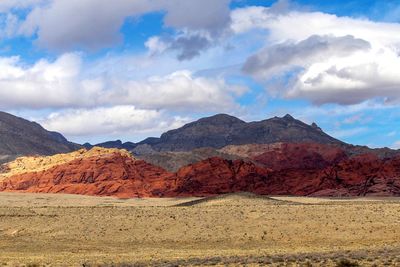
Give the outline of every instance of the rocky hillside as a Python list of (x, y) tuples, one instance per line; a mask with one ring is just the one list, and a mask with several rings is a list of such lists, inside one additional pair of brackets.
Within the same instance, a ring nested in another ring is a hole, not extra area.
[(153, 138), (142, 141), (140, 144), (149, 144), (155, 151), (189, 151), (196, 148), (206, 147), (221, 148), (230, 145), (255, 144), (266, 144), (278, 142), (309, 142), (329, 144), (342, 144), (344, 143), (326, 134), (315, 124), (309, 125), (295, 119), (289, 115), (287, 115), (281, 118), (277, 117), (261, 121), (251, 122), (247, 123), (237, 118), (224, 114), (220, 114), (206, 118), (187, 124), (180, 128), (166, 132), (159, 138)]
[[(276, 117), (260, 121), (250, 122), (246, 122), (232, 116), (224, 114), (218, 114), (210, 117), (203, 118), (162, 134), (160, 138), (150, 137), (138, 143), (127, 142), (123, 143), (119, 140), (98, 144), (95, 146), (118, 148), (126, 149), (135, 153), (137, 148), (143, 146), (149, 147), (153, 151), (163, 152), (168, 151), (190, 151), (194, 149), (208, 147), (218, 149), (230, 145), (257, 144), (267, 144), (279, 142), (309, 142), (327, 144), (345, 145), (345, 143), (330, 136), (325, 133), (314, 123), (309, 125), (293, 118), (290, 114), (283, 117)], [(84, 145), (88, 148), (93, 147), (89, 144)]]
[(232, 146), (221, 150), (233, 152), (232, 156), (245, 155), (239, 159), (229, 160), (218, 157), (211, 157), (183, 167), (175, 172), (169, 172), (162, 168), (133, 157), (124, 150), (95, 148), (52, 157), (44, 157), (22, 158), (2, 166), (0, 177), (0, 191), (35, 192), (65, 193), (125, 197), (164, 197), (187, 196), (207, 196), (244, 191), (266, 195), (337, 196), (400, 196), (400, 156), (381, 158), (374, 154), (366, 154), (350, 155), (337, 146), (312, 143), (275, 143), (261, 148), (249, 147), (234, 148)]
[(10, 158), (23, 155), (49, 155), (68, 152), (78, 149), (80, 146), (76, 144), (69, 142), (59, 133), (48, 131), (38, 124), (12, 115), (4, 112), (0, 112), (0, 162), (3, 162)]
[(154, 166), (143, 161), (133, 158), (128, 152), (123, 150), (99, 148), (95, 147), (90, 150), (81, 150), (76, 152), (48, 157), (25, 157), (4, 165), (0, 174), (0, 191), (36, 192), (49, 193), (62, 193), (92, 195), (126, 197), (140, 197), (159, 196), (158, 192), (163, 192), (169, 189), (169, 185), (172, 180), (172, 174), (159, 167)]
[[(243, 158), (233, 154), (223, 152), (213, 148), (200, 148), (190, 151), (174, 151), (156, 152), (148, 153), (150, 152), (135, 154), (138, 158), (142, 159), (154, 165), (159, 166), (169, 171), (175, 172), (182, 167), (191, 164), (213, 157), (217, 157), (225, 159), (233, 160)], [(138, 150), (134, 150), (133, 153), (134, 153)]]

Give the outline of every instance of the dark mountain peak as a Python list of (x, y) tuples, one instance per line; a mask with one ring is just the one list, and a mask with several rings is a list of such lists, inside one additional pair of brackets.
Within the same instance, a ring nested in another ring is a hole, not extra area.
[(321, 129), (314, 121), (311, 125), (312, 128), (318, 131), (323, 133), (322, 129)]
[(82, 146), (87, 149), (90, 149), (94, 147), (93, 145), (88, 142), (87, 142), (82, 145)]
[(5, 155), (11, 156), (30, 155), (38, 154), (39, 155), (49, 155), (59, 153), (63, 153), (78, 149), (81, 146), (67, 141), (66, 138), (59, 133), (45, 130), (40, 124), (0, 111), (0, 156)]
[(193, 124), (205, 124), (220, 125), (218, 124), (225, 125), (229, 125), (236, 124), (245, 123), (245, 122), (233, 116), (226, 114), (218, 114), (208, 117), (202, 118), (192, 123)]
[(122, 141), (120, 140), (116, 140), (114, 141), (109, 141), (97, 144), (95, 145), (98, 146), (106, 148), (121, 148), (122, 146)]
[[(276, 117), (260, 121), (249, 122), (245, 122), (233, 116), (225, 114), (219, 114), (204, 118), (187, 124), (180, 128), (168, 131), (162, 134), (160, 138), (148, 138), (136, 144), (131, 143), (129, 147), (128, 146), (122, 147), (131, 150), (140, 145), (149, 145), (153, 151), (190, 151), (194, 149), (207, 147), (214, 148), (221, 148), (228, 145), (259, 144), (267, 144), (279, 142), (298, 143), (306, 142), (309, 143), (332, 144), (344, 145), (344, 143), (326, 134), (317, 126), (309, 125), (301, 121), (294, 118), (288, 114), (282, 117)], [(121, 148), (121, 144), (114, 141), (100, 144), (100, 146)]]
[(286, 114), (286, 115), (281, 118), (287, 120), (289, 121), (294, 120), (295, 120), (294, 117), (293, 118), (290, 114)]
[(272, 120), (273, 121), (281, 123), (286, 123), (284, 124), (295, 122), (301, 122), (301, 121), (296, 119), (292, 116), (289, 114), (287, 114), (281, 117), (275, 116), (272, 118), (264, 120), (264, 121), (268, 121), (267, 122)]
[(265, 144), (279, 142), (289, 142), (293, 143), (308, 142), (334, 144), (342, 144), (344, 143), (324, 133), (321, 129), (313, 127), (301, 121), (294, 118), (288, 114), (282, 117), (277, 117), (261, 121), (251, 122), (247, 123), (235, 117), (225, 114), (218, 114), (210, 117), (200, 119), (197, 121), (187, 124), (180, 128), (166, 132), (158, 140), (156, 139), (151, 142), (141, 142), (141, 144), (149, 143), (155, 151), (186, 151), (203, 147), (221, 148), (228, 145), (257, 144)]
[[(114, 148), (130, 150), (134, 149), (134, 148), (138, 145), (132, 142), (126, 142), (124, 143), (120, 140), (116, 140), (114, 141), (109, 141), (101, 143), (95, 144), (94, 146), (96, 146), (106, 148)], [(90, 143), (85, 143), (83, 146), (87, 148), (89, 148), (93, 147), (93, 145), (89, 144)], [(87, 144), (89, 145), (86, 145)]]

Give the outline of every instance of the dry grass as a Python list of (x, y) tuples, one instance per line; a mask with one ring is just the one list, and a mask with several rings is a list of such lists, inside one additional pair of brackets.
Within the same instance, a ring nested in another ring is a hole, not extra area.
[[(163, 266), (190, 265), (244, 265), (255, 266), (269, 264), (273, 266), (339, 266), (341, 258), (363, 266), (395, 266), (400, 264), (400, 208), (400, 203), (397, 199), (351, 200), (340, 201), (325, 199), (312, 199), (311, 203), (304, 203), (304, 198), (287, 198), (276, 200), (243, 194), (203, 200), (193, 199), (146, 199), (126, 200), (85, 196), (0, 193), (0, 264), (14, 265), (21, 264), (81, 266), (141, 266), (149, 264)], [(190, 205), (176, 206), (189, 201)]]

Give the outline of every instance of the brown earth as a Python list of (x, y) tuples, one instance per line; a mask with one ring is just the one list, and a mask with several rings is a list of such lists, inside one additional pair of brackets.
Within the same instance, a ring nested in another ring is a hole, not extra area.
[(96, 197), (58, 194), (0, 193), (0, 266), (7, 266), (212, 266), (338, 266), (342, 258), (362, 266), (400, 266), (400, 201), (396, 198), (331, 199), (296, 197), (259, 197), (247, 194), (233, 194), (219, 197), (197, 198), (118, 199), (107, 197)]

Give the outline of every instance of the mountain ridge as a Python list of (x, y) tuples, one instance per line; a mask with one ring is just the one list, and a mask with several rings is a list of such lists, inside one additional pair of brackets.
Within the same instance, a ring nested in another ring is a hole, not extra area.
[(39, 124), (13, 115), (5, 112), (0, 111), (0, 162), (9, 160), (18, 156), (27, 155), (49, 155), (68, 152), (79, 149), (81, 146), (77, 144), (70, 142), (60, 133), (46, 130)]
[(137, 143), (127, 142), (123, 144), (120, 140), (101, 143), (96, 145), (108, 148), (123, 148), (134, 152), (137, 147), (144, 145), (150, 146), (152, 150), (160, 152), (171, 151), (189, 151), (200, 148), (209, 147), (219, 149), (228, 145), (259, 144), (264, 144), (280, 142), (309, 142), (334, 144), (342, 146), (347, 144), (327, 134), (319, 127), (314, 123), (310, 125), (294, 118), (288, 114), (282, 117), (275, 117), (259, 121), (246, 122), (233, 116), (226, 114), (217, 114), (212, 116), (203, 118), (197, 120), (186, 124), (182, 127), (165, 132), (159, 137), (149, 137)]

